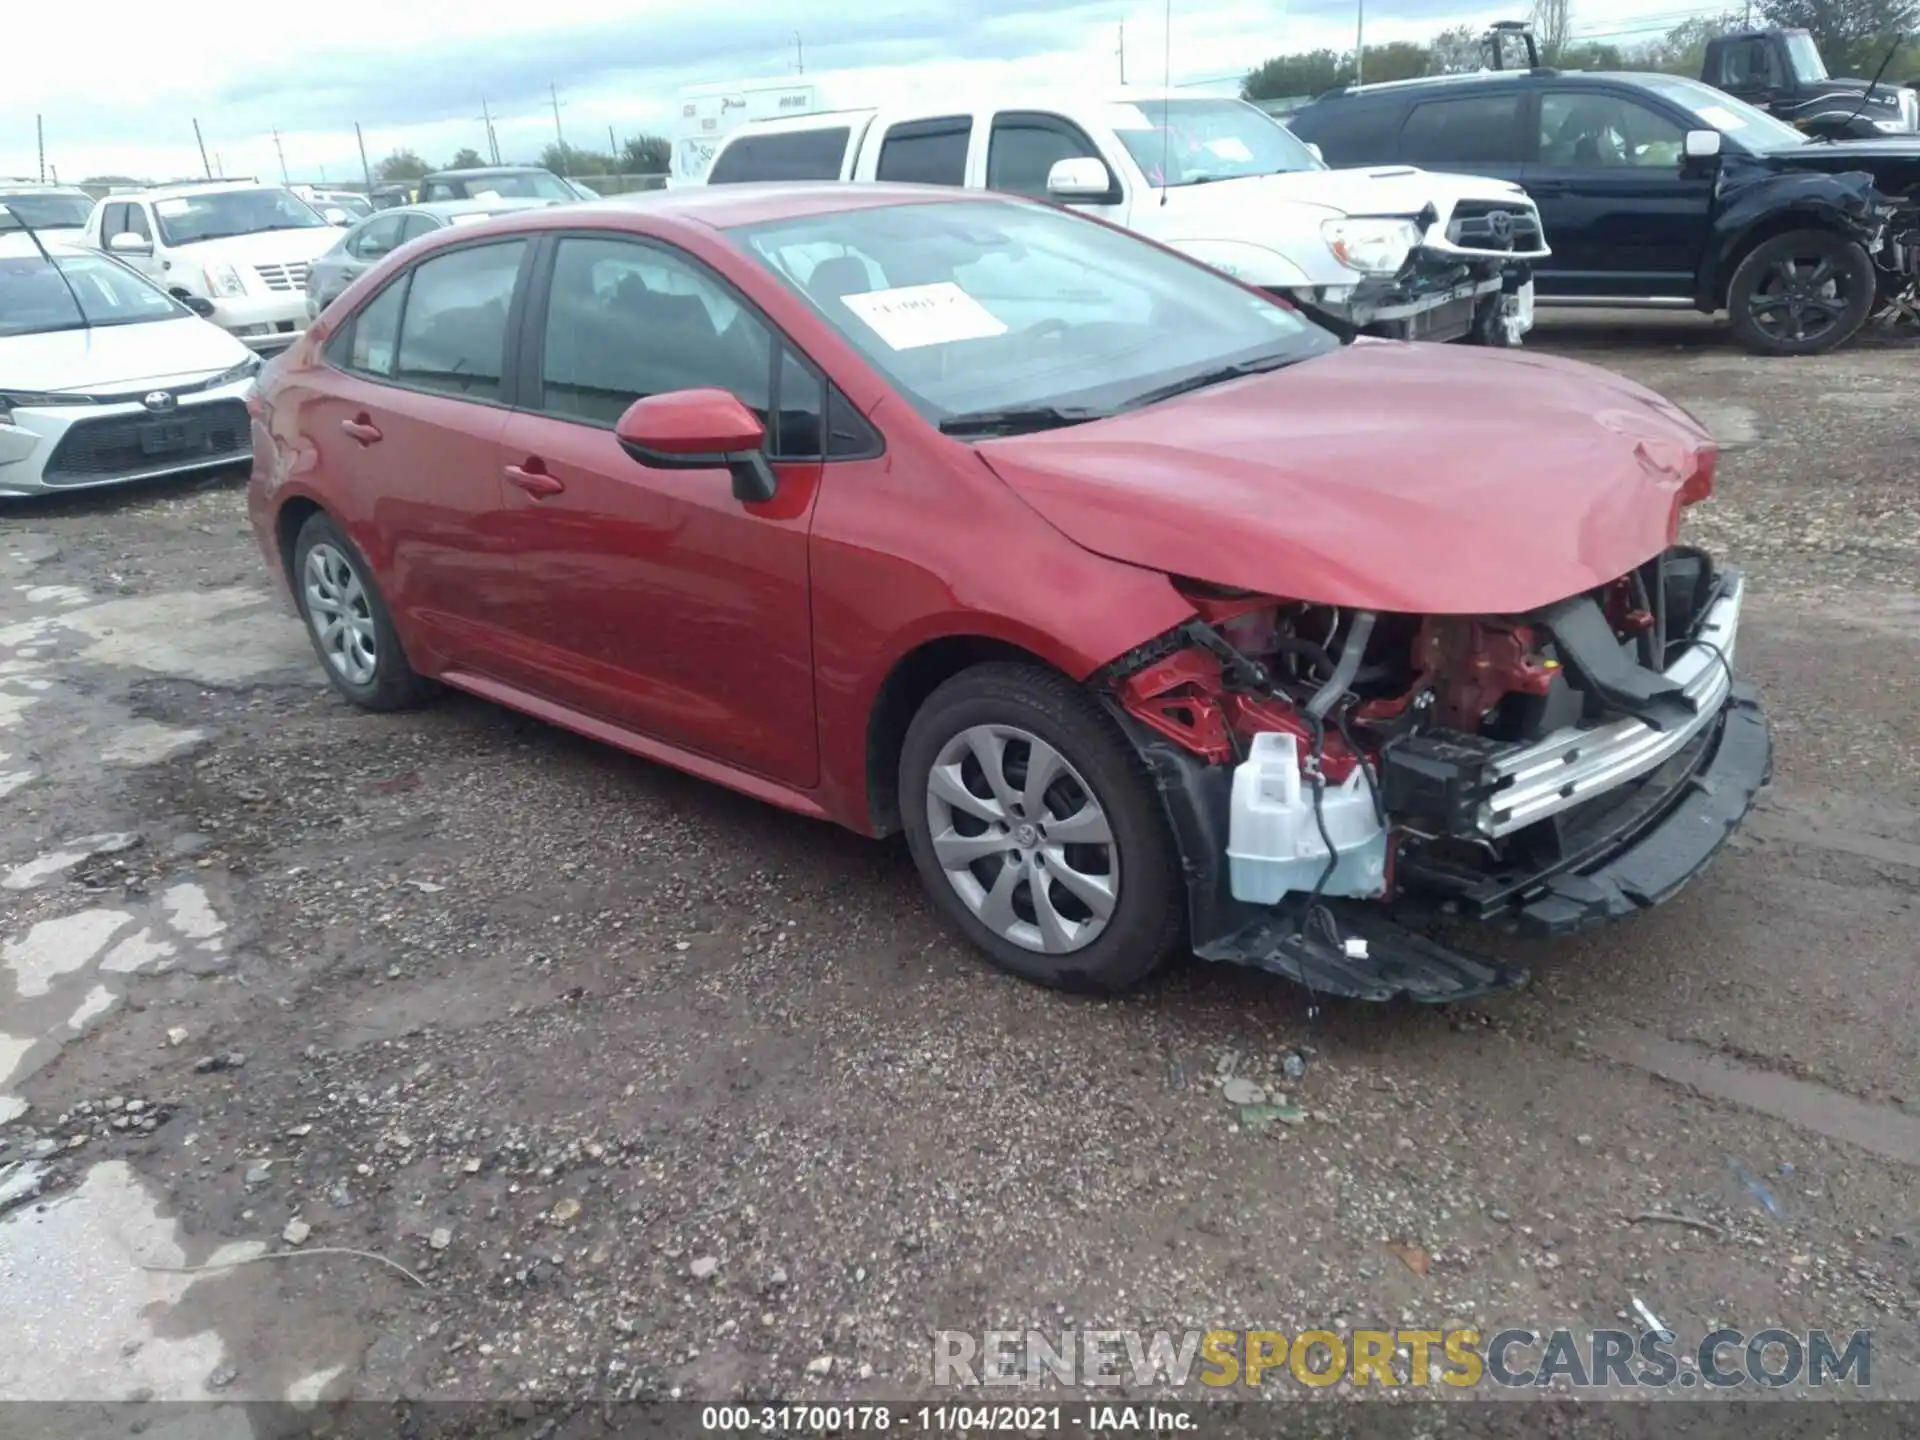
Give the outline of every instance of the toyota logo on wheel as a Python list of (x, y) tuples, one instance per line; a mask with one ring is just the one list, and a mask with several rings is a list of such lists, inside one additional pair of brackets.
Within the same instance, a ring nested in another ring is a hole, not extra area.
[(168, 413), (176, 407), (176, 397), (171, 392), (157, 390), (147, 393), (143, 398), (142, 403), (151, 413)]
[(1514, 230), (1514, 221), (1511, 214), (1503, 210), (1494, 210), (1487, 215), (1487, 223), (1490, 234), (1496, 241), (1511, 242)]

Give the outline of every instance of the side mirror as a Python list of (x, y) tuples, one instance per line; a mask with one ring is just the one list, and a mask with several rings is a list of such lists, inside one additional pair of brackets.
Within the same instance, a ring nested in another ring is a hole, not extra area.
[(1714, 129), (1689, 130), (1684, 137), (1684, 154), (1687, 159), (1694, 160), (1709, 159), (1720, 155), (1722, 147), (1722, 133)]
[(1050, 169), (1047, 181), (1047, 192), (1052, 198), (1064, 201), (1098, 202), (1112, 198), (1113, 180), (1104, 162), (1095, 157), (1075, 157), (1057, 161)]
[(764, 453), (765, 427), (733, 393), (715, 388), (698, 388), (644, 397), (630, 405), (615, 425), (615, 434), (625, 452), (644, 467), (670, 470), (727, 469), (732, 473), (734, 496), (744, 503), (759, 503), (774, 499), (778, 484)]
[(345, 209), (335, 206), (331, 206), (322, 211), (322, 216), (330, 225), (339, 226), (344, 226), (350, 223), (350, 217)]
[(1313, 156), (1318, 161), (1324, 165), (1326, 163), (1323, 151), (1317, 143), (1307, 142), (1305, 147)]
[(111, 253), (131, 255), (152, 255), (152, 245), (150, 241), (130, 231), (124, 231), (111, 236), (107, 243), (107, 248)]
[(204, 319), (211, 319), (216, 313), (216, 308), (212, 301), (200, 296), (188, 294), (175, 297), (196, 315)]

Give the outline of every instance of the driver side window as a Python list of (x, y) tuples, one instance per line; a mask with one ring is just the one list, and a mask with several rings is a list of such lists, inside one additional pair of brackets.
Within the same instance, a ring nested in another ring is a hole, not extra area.
[(1678, 165), (1684, 143), (1685, 130), (1677, 123), (1639, 103), (1616, 95), (1587, 91), (1545, 93), (1541, 100), (1540, 163), (1585, 169), (1666, 168)]
[(1062, 160), (1080, 158), (1103, 159), (1086, 134), (1059, 117), (1005, 111), (993, 119), (988, 152), (986, 184), (989, 189), (1041, 199), (1048, 198), (1047, 180), (1053, 165)]
[(402, 219), (399, 214), (390, 214), (371, 221), (347, 244), (347, 250), (356, 260), (373, 261), (387, 254), (396, 247)]

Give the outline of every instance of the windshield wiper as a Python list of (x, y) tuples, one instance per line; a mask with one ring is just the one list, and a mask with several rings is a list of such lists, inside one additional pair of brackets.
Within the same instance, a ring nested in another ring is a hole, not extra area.
[(1293, 364), (1307, 357), (1291, 354), (1272, 354), (1256, 357), (1173, 381), (1130, 398), (1122, 408), (1128, 410), (1145, 407), (1174, 397), (1254, 374), (1275, 370)]
[(944, 434), (961, 438), (1029, 433), (1079, 424), (1102, 418), (1108, 412), (1082, 407), (1029, 406), (982, 410), (953, 415), (939, 422), (938, 429)]

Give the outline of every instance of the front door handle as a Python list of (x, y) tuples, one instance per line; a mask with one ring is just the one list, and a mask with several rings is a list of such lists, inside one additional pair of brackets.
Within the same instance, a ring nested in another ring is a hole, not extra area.
[(381, 430), (371, 422), (367, 416), (362, 415), (353, 419), (341, 421), (341, 430), (362, 445), (370, 445), (379, 441), (383, 438)]
[(561, 481), (538, 467), (539, 461), (530, 461), (527, 466), (517, 465), (508, 465), (503, 468), (507, 481), (536, 498), (543, 498), (562, 493), (566, 487)]

